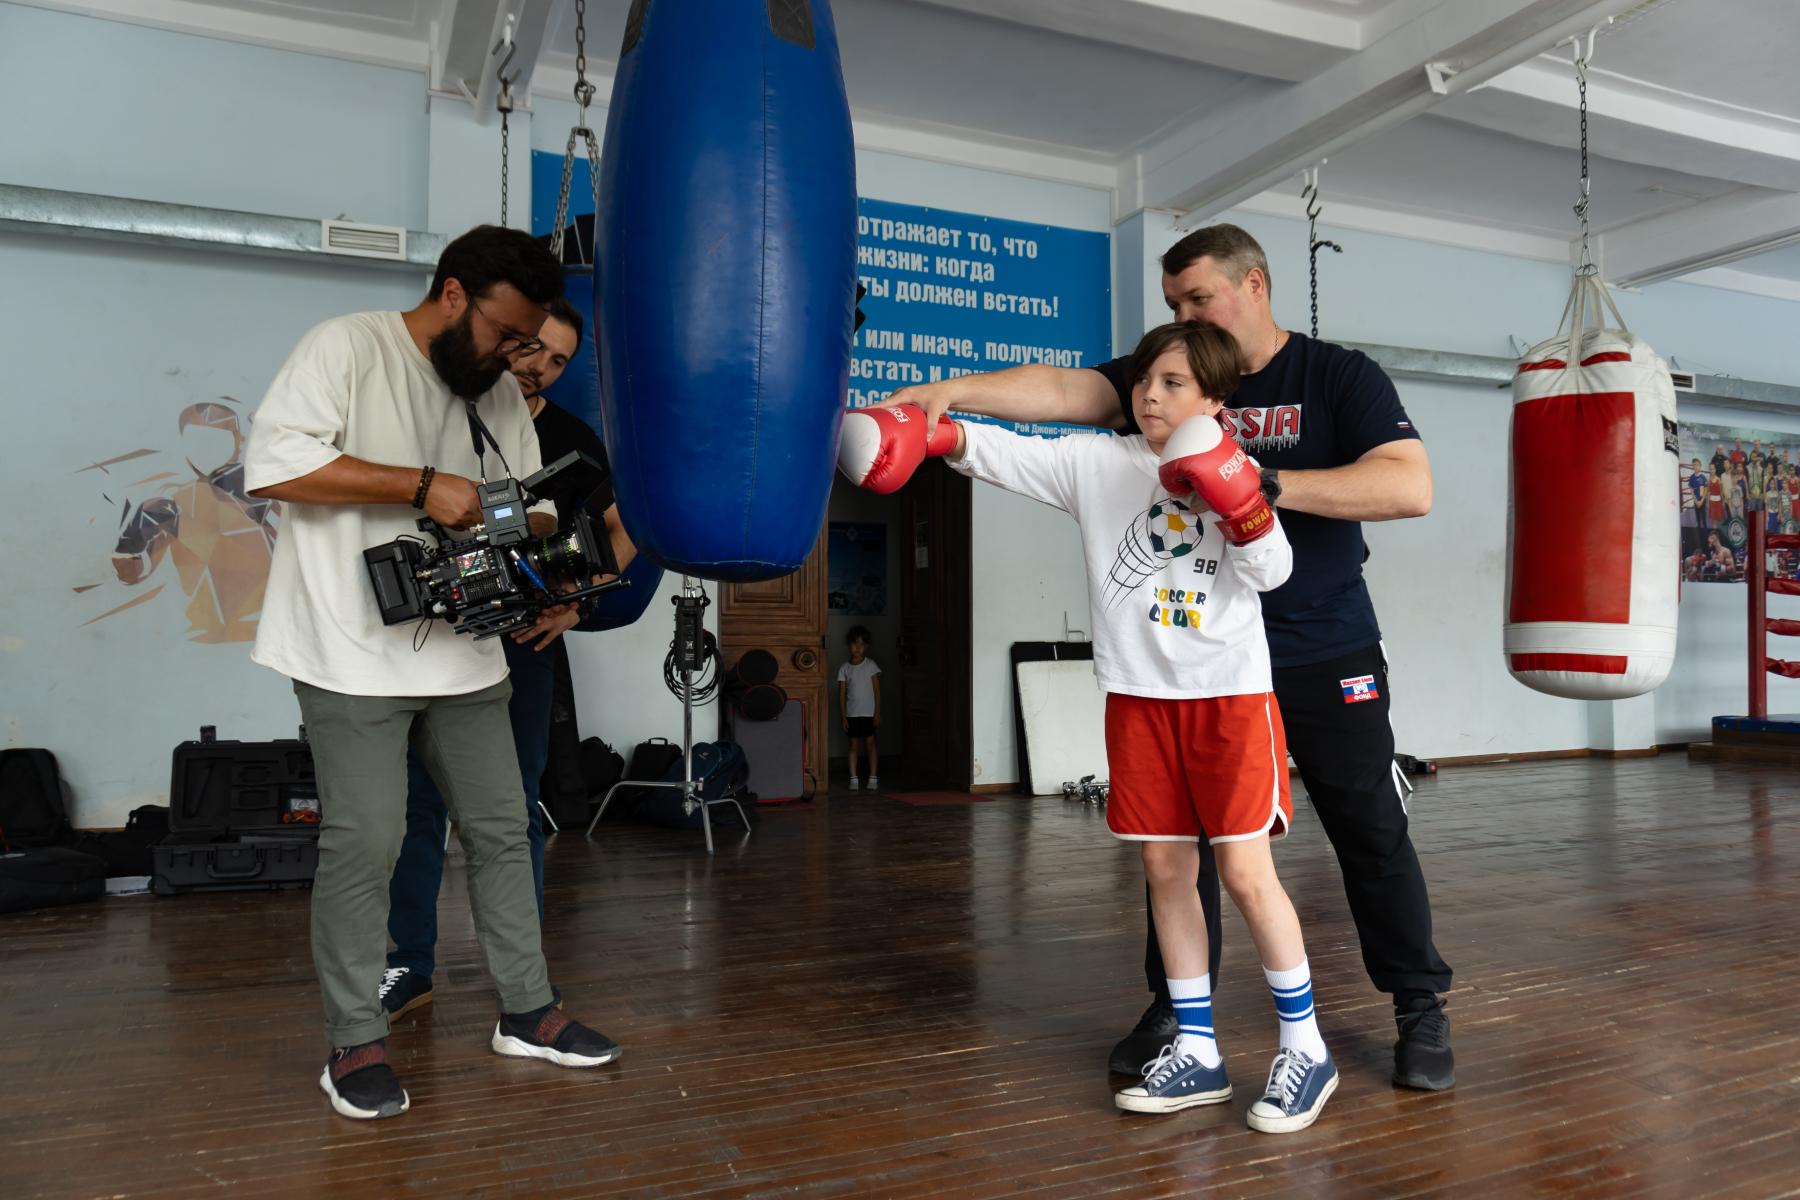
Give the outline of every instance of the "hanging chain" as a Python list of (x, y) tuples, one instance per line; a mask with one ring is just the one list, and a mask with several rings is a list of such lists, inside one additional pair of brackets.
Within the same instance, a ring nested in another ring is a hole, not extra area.
[(1322, 211), (1322, 206), (1319, 200), (1318, 168), (1314, 168), (1304, 174), (1305, 184), (1302, 195), (1309, 224), (1308, 234), (1311, 299), (1311, 336), (1316, 339), (1319, 333), (1318, 268), (1318, 254), (1321, 249), (1328, 248), (1337, 253), (1343, 253), (1343, 247), (1334, 241), (1320, 239), (1317, 235), (1317, 220)]
[(505, 49), (505, 56), (496, 67), (496, 78), (498, 82), (496, 105), (501, 116), (500, 223), (503, 227), (509, 225), (510, 141), (509, 117), (515, 106), (511, 84), (519, 77), (516, 70), (510, 75), (506, 72), (516, 52), (513, 36), (513, 17), (509, 12), (503, 34), (490, 53), (490, 57)]
[[(576, 83), (573, 90), (579, 111), (576, 125), (571, 129), (565, 149), (558, 197), (550, 243), (551, 253), (561, 260), (568, 225), (574, 160), (578, 138), (584, 140), (588, 154), (589, 171), (594, 199), (594, 211), (597, 222), (599, 207), (599, 181), (600, 159), (598, 141), (590, 126), (588, 109), (598, 90), (586, 77), (586, 0), (576, 0)], [(582, 254), (582, 262), (591, 263), (594, 255), (589, 252)]]
[(509, 109), (501, 107), (501, 166), (500, 170), (501, 184), (500, 225), (505, 226), (509, 225), (509, 179), (510, 171), (509, 128)]
[(586, 79), (587, 62), (585, 49), (586, 37), (585, 22), (586, 0), (576, 0), (576, 42), (577, 46), (576, 65), (577, 81), (574, 88), (575, 97), (580, 109), (580, 123), (584, 128), (588, 124), (587, 111), (597, 91), (596, 87)]
[(1591, 197), (1587, 87), (1587, 58), (1581, 54), (1578, 46), (1574, 61), (1579, 97), (1580, 145), (1580, 178), (1578, 200), (1572, 208), (1580, 223), (1580, 245), (1577, 275), (1595, 275), (1598, 270), (1591, 257), (1589, 234), (1589, 212)]

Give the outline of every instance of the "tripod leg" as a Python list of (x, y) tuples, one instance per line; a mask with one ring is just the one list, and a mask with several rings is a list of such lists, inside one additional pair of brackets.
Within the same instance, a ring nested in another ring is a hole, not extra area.
[(586, 837), (591, 839), (595, 829), (602, 818), (607, 807), (617, 790), (628, 783), (636, 783), (641, 781), (620, 780), (608, 788), (586, 831)]

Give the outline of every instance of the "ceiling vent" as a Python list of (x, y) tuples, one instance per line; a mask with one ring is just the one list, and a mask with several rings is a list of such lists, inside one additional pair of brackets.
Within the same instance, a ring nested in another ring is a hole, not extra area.
[(399, 227), (388, 227), (327, 219), (321, 222), (321, 248), (327, 253), (402, 262), (406, 261), (406, 229)]

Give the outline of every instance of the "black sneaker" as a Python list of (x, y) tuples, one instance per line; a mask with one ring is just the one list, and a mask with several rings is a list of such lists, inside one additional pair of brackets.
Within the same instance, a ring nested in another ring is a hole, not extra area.
[(496, 1027), (491, 1043), (492, 1050), (502, 1055), (543, 1059), (565, 1067), (584, 1068), (598, 1066), (618, 1059), (622, 1049), (604, 1035), (573, 1020), (554, 1005), (546, 1009), (524, 1014), (503, 1014)]
[(1131, 1032), (1113, 1047), (1109, 1059), (1109, 1069), (1115, 1073), (1142, 1077), (1146, 1065), (1158, 1058), (1163, 1047), (1171, 1043), (1179, 1032), (1178, 1019), (1171, 1003), (1167, 999), (1157, 998), (1144, 1012)]
[(396, 1116), (408, 1111), (410, 1100), (388, 1062), (384, 1041), (378, 1040), (357, 1046), (334, 1049), (320, 1080), (320, 1087), (330, 1099), (333, 1109), (343, 1117), (367, 1120)]
[(432, 978), (406, 967), (390, 968), (384, 970), (378, 993), (382, 1005), (391, 1022), (431, 1002), (433, 998)]
[(1436, 996), (1409, 1001), (1406, 1008), (1396, 1010), (1396, 1021), (1399, 1034), (1395, 1047), (1394, 1084), (1422, 1090), (1443, 1090), (1453, 1087), (1455, 1080), (1454, 1057), (1450, 1044), (1450, 1022)]

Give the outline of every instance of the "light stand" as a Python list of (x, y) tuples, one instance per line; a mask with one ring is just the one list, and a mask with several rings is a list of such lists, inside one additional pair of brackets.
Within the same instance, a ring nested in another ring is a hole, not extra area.
[(679, 781), (621, 779), (608, 789), (587, 830), (586, 836), (591, 839), (613, 795), (622, 787), (677, 789), (682, 793), (682, 810), (687, 816), (699, 809), (708, 855), (716, 853), (709, 807), (728, 804), (737, 807), (747, 838), (751, 826), (739, 800), (730, 794), (708, 802), (703, 797), (698, 783), (693, 776), (693, 737), (694, 673), (705, 669), (708, 653), (703, 613), (710, 603), (700, 582), (684, 574), (681, 594), (671, 599), (675, 607), (675, 636), (670, 655), (681, 682), (676, 692), (683, 705), (682, 757), (684, 766), (683, 779)]

